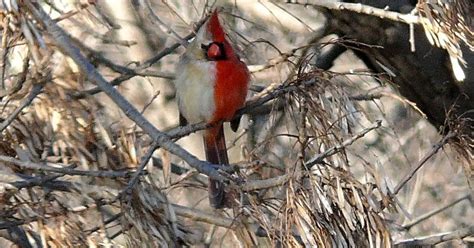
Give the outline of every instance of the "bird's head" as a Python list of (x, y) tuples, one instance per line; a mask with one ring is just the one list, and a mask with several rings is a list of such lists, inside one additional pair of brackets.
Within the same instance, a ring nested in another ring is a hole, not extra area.
[(186, 55), (192, 58), (200, 60), (216, 61), (225, 60), (234, 56), (234, 52), (232, 47), (226, 38), (226, 34), (223, 28), (219, 19), (219, 14), (217, 10), (214, 10), (209, 19), (205, 23), (199, 30), (195, 38), (187, 48)]

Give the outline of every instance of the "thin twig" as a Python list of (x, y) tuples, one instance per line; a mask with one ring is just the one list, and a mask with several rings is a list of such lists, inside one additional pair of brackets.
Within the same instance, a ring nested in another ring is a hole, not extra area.
[[(322, 162), (325, 157), (331, 156), (335, 154), (356, 141), (362, 137), (369, 132), (381, 126), (381, 121), (376, 121), (373, 125), (361, 131), (361, 132), (347, 140), (344, 141), (341, 145), (337, 145), (326, 150), (326, 151), (315, 156), (311, 159), (304, 164), (309, 168), (315, 164)], [(249, 181), (240, 186), (240, 189), (244, 191), (252, 191), (261, 189), (265, 189), (280, 186), (284, 184), (288, 181), (289, 177), (288, 175), (281, 175), (273, 178), (260, 180), (255, 180)]]
[(151, 159), (154, 152), (159, 146), (155, 143), (153, 143), (145, 154), (141, 159), (139, 167), (137, 169), (133, 175), (127, 186), (119, 193), (118, 197), (122, 196), (123, 194), (127, 194), (131, 195), (131, 191), (136, 183), (138, 182), (139, 177), (142, 173), (145, 167), (148, 163), (150, 159)]
[(282, 176), (277, 176), (269, 179), (257, 180), (252, 180), (245, 183), (240, 187), (243, 191), (253, 191), (257, 190), (270, 188), (279, 186), (283, 185), (288, 181), (289, 177), (288, 175), (280, 175)]
[[(178, 175), (182, 175), (189, 172), (190, 170), (186, 168), (184, 168), (174, 163), (171, 163), (171, 173)], [(157, 169), (163, 170), (163, 162), (160, 158), (156, 157), (152, 157), (153, 165), (153, 166), (159, 168)]]
[(104, 78), (88, 60), (82, 55), (77, 47), (73, 46), (65, 31), (54, 22), (42, 8), (38, 3), (33, 3), (29, 1), (25, 1), (26, 5), (35, 19), (45, 27), (57, 47), (65, 54), (69, 56), (86, 76), (89, 81), (95, 84), (115, 102), (115, 103), (125, 114), (129, 118), (133, 121), (155, 140), (158, 145), (181, 158), (185, 161), (192, 167), (214, 179), (221, 181), (225, 181), (228, 179), (217, 171), (215, 166), (205, 161), (200, 160), (177, 144), (171, 141), (167, 135), (161, 132), (155, 127), (129, 102), (110, 84)]
[(39, 216), (31, 216), (33, 217), (28, 217), (27, 219), (7, 221), (0, 221), (0, 230), (14, 227), (38, 221), (41, 217)]
[(474, 225), (468, 227), (460, 229), (455, 231), (436, 234), (430, 236), (413, 238), (396, 242), (395, 245), (399, 247), (431, 247), (435, 245), (440, 243), (457, 239), (462, 239), (466, 237), (474, 235)]
[[(174, 75), (164, 73), (149, 71), (145, 71), (146, 67), (142, 68), (141, 67), (133, 69), (126, 66), (120, 65), (107, 58), (99, 51), (97, 51), (85, 44), (79, 39), (72, 36), (68, 36), (74, 43), (77, 46), (89, 57), (91, 57), (93, 61), (101, 64), (118, 73), (122, 74), (121, 76), (125, 75), (144, 76), (155, 77), (169, 79), (174, 79)], [(76, 93), (73, 97), (77, 97)]]
[[(194, 221), (204, 222), (206, 223), (215, 225), (227, 228), (232, 228), (234, 222), (232, 219), (218, 216), (202, 210), (191, 208), (175, 204), (170, 204), (176, 214), (182, 217), (188, 218)], [(104, 224), (108, 224), (118, 219), (122, 215), (119, 213), (104, 222)], [(86, 231), (89, 235), (96, 231), (100, 230), (100, 226), (96, 227)]]
[(195, 209), (182, 206), (181, 205), (171, 204), (171, 206), (177, 215), (191, 219), (195, 221), (198, 221), (207, 223), (223, 227), (230, 228), (232, 227), (235, 222), (232, 219), (218, 216), (198, 209)]
[(351, 100), (356, 101), (371, 101), (379, 99), (383, 96), (385, 95), (383, 94), (379, 92), (380, 93), (372, 93), (357, 95), (347, 97)]
[(388, 19), (393, 21), (402, 22), (408, 24), (420, 24), (420, 17), (416, 15), (410, 14), (402, 14), (398, 12), (377, 8), (359, 3), (336, 2), (319, 0), (317, 3), (292, 3), (295, 4), (307, 6), (312, 6), (321, 7), (334, 10), (347, 10), (352, 11), (358, 13), (365, 14), (378, 17), (382, 19)]
[[(116, 214), (111, 217), (103, 222), (103, 225), (107, 225), (116, 220), (122, 216), (122, 213), (117, 213), (119, 214)], [(87, 234), (85, 235), (91, 235), (91, 234), (100, 230), (102, 225), (100, 225), (88, 230), (83, 231)]]
[(470, 194), (465, 194), (465, 195), (459, 198), (436, 209), (422, 215), (408, 223), (403, 225), (402, 228), (408, 230), (414, 226), (420, 223), (437, 214), (442, 212), (447, 209), (465, 200), (470, 198)]
[(169, 27), (171, 25), (169, 25), (162, 21), (158, 15), (154, 12), (149, 1), (147, 0), (141, 0), (143, 1), (139, 1), (139, 2), (148, 13), (148, 17), (152, 17), (150, 19), (154, 24), (158, 24), (156, 26), (166, 33), (168, 34), (172, 34), (178, 41), (182, 46), (186, 47), (188, 44), (187, 40), (182, 38), (179, 34)]
[(8, 182), (10, 184), (16, 187), (17, 189), (28, 188), (36, 186), (41, 186), (47, 188), (53, 189), (55, 190), (70, 191), (72, 186), (72, 183), (64, 181), (54, 181), (58, 178), (64, 176), (64, 174), (58, 175), (54, 174), (54, 175), (39, 176), (30, 178), (22, 181)]
[[(126, 177), (130, 176), (131, 172), (129, 171), (91, 171), (71, 169), (66, 167), (66, 165), (49, 163), (36, 163), (29, 161), (22, 161), (8, 156), (0, 155), (0, 161), (14, 164), (22, 168), (35, 170), (38, 171), (44, 171), (57, 173), (71, 175), (85, 176), (100, 177), (115, 178), (122, 177)], [(58, 166), (56, 167), (50, 165), (52, 165)]]
[(38, 84), (34, 84), (30, 93), (13, 112), (0, 124), (0, 132), (1, 132), (10, 125), (13, 121), (21, 112), (24, 108), (31, 104), (31, 103), (41, 91), (43, 88), (43, 83), (36, 83)]
[(4, 18), (2, 25), (3, 32), (2, 35), (1, 42), (0, 61), (0, 86), (1, 86), (0, 90), (3, 91), (5, 90), (5, 77), (7, 65), (7, 58), (9, 51), (9, 47), (7, 46), (9, 35), (9, 30), (8, 26), (9, 22), (9, 18)]
[(316, 164), (321, 163), (324, 159), (337, 153), (341, 151), (346, 147), (351, 145), (357, 140), (361, 138), (367, 134), (369, 132), (380, 127), (382, 122), (378, 119), (375, 123), (368, 127), (349, 139), (345, 140), (342, 144), (334, 146), (308, 160), (305, 164), (308, 168), (309, 168)]
[(403, 178), (400, 182), (395, 188), (393, 192), (393, 195), (397, 195), (399, 192), (404, 186), (416, 173), (430, 158), (434, 155), (452, 138), (456, 136), (457, 135), (453, 132), (449, 132), (447, 135), (442, 138), (439, 142), (435, 144), (432, 148), (418, 163), (415, 167), (411, 168), (411, 169)]

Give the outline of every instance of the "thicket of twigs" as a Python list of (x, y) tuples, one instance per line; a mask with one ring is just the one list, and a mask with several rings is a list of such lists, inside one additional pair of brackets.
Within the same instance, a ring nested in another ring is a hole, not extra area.
[[(1, 247), (16, 243), (23, 247), (126, 246), (172, 247), (184, 244), (193, 245), (234, 246), (387, 247), (393, 244), (434, 244), (454, 240), (451, 244), (471, 244), (473, 209), (466, 177), (458, 165), (469, 165), (472, 148), (469, 142), (457, 145), (458, 152), (453, 152), (447, 144), (456, 139), (455, 123), (443, 137), (425, 120), (414, 104), (402, 99), (390, 86), (389, 78), (370, 74), (349, 52), (328, 72), (314, 67), (314, 60), (341, 38), (322, 35), (323, 18), (316, 10), (282, 3), (226, 1), (218, 2), (225, 7), (222, 15), (233, 41), (241, 47), (242, 55), (252, 71), (253, 83), (247, 106), (238, 113), (245, 117), (237, 134), (229, 132), (227, 141), (233, 164), (227, 170), (218, 172), (209, 164), (194, 156), (203, 157), (200, 136), (192, 133), (207, 127), (201, 123), (177, 128), (177, 113), (172, 82), (174, 65), (186, 42), (202, 24), (210, 7), (207, 1), (136, 1), (134, 7), (127, 1), (4, 1), (0, 14), (2, 37), (1, 63), (0, 224)], [(240, 194), (238, 207), (223, 212), (210, 209), (207, 202), (207, 176), (223, 180)], [(419, 237), (449, 231), (445, 236)]]

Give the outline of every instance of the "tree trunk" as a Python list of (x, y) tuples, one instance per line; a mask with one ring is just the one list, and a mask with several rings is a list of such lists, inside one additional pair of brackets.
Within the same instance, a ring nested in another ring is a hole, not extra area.
[[(375, 72), (389, 75), (394, 85), (403, 96), (417, 105), (426, 115), (429, 121), (437, 127), (447, 127), (447, 121), (459, 117), (466, 118), (467, 122), (464, 132), (470, 136), (474, 136), (472, 127), (474, 118), (474, 70), (465, 68), (466, 78), (464, 82), (457, 82), (454, 77), (448, 55), (445, 50), (432, 46), (428, 41), (421, 26), (415, 26), (414, 36), (416, 48), (415, 52), (410, 51), (409, 34), (409, 26), (403, 23), (398, 23), (388, 20), (344, 10), (325, 10), (330, 32), (346, 38), (353, 39), (363, 44), (382, 46), (378, 47), (359, 46), (360, 50), (354, 50), (357, 56), (363, 60), (369, 68)], [(474, 61), (474, 54), (465, 48), (464, 57), (468, 65), (472, 65)], [(371, 6), (382, 7), (385, 1), (370, 1)], [(410, 6), (400, 4), (401, 1), (391, 1), (398, 6), (389, 6), (402, 9)]]

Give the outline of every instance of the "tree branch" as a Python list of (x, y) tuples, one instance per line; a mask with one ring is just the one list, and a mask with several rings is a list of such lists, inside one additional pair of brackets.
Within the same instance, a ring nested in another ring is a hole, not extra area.
[(415, 167), (411, 168), (411, 169), (403, 178), (400, 182), (395, 188), (393, 192), (393, 195), (397, 195), (399, 192), (404, 186), (416, 173), (431, 157), (437, 153), (439, 149), (440, 149), (452, 138), (456, 136), (455, 132), (450, 132), (445, 136), (436, 144), (433, 147), (428, 154), (425, 155), (418, 163)]
[(377, 8), (359, 3), (336, 2), (319, 0), (317, 3), (292, 3), (299, 5), (310, 6), (321, 7), (334, 10), (347, 10), (358, 13), (374, 16), (378, 17), (382, 19), (387, 19), (398, 22), (402, 22), (408, 24), (420, 24), (421, 17), (415, 15), (409, 14), (402, 14), (398, 12)]
[(57, 178), (61, 177), (66, 174), (56, 175), (58, 174), (52, 174), (54, 175), (39, 176), (28, 178), (22, 181), (7, 182), (7, 183), (12, 185), (18, 189), (34, 187), (35, 186), (40, 186), (45, 188), (63, 191), (70, 191), (73, 186), (74, 185), (70, 182), (62, 181), (56, 181)]
[[(363, 130), (359, 133), (352, 137), (342, 142), (342, 144), (334, 146), (328, 149), (324, 152), (316, 155), (304, 164), (309, 168), (318, 163), (321, 163), (325, 158), (333, 155), (340, 151), (346, 147), (352, 144), (357, 140), (361, 138), (366, 134), (371, 131), (381, 126), (381, 121), (376, 121), (373, 125)], [(283, 175), (275, 177), (269, 179), (257, 180), (248, 181), (239, 187), (244, 191), (251, 191), (270, 188), (280, 186), (286, 183), (289, 179), (289, 175)]]
[(29, 94), (13, 112), (0, 124), (0, 132), (1, 132), (10, 125), (13, 121), (21, 112), (24, 108), (31, 104), (31, 103), (41, 91), (43, 88), (43, 83), (35, 83), (32, 88), (31, 92)]
[(253, 191), (257, 190), (270, 188), (279, 186), (283, 185), (288, 181), (289, 177), (287, 174), (275, 177), (269, 179), (257, 180), (252, 180), (245, 183), (240, 188), (244, 191)]
[(139, 177), (142, 173), (149, 160), (151, 159), (154, 152), (158, 147), (157, 143), (153, 143), (144, 156), (140, 159), (140, 164), (136, 171), (133, 175), (128, 184), (118, 195), (118, 199), (120, 197), (124, 194), (129, 194), (133, 188), (134, 186), (138, 181)]
[(195, 221), (205, 222), (211, 224), (227, 228), (231, 228), (235, 222), (233, 219), (222, 217), (197, 209), (190, 208), (179, 205), (173, 204), (170, 205), (172, 206), (174, 210), (177, 215), (191, 219)]
[(337, 153), (344, 149), (346, 147), (353, 144), (355, 141), (361, 138), (367, 134), (369, 132), (380, 127), (382, 122), (378, 119), (376, 122), (369, 127), (363, 130), (354, 136), (349, 139), (345, 140), (342, 144), (335, 146), (332, 147), (328, 149), (322, 153), (317, 155), (310, 159), (304, 164), (309, 168), (316, 164), (321, 163), (324, 159)]
[(465, 200), (470, 198), (470, 194), (465, 194), (465, 195), (459, 198), (436, 209), (422, 215), (406, 224), (403, 225), (402, 228), (408, 230), (412, 227), (420, 223), (437, 214), (442, 212), (447, 209)]
[[(122, 177), (126, 177), (130, 176), (131, 172), (129, 171), (93, 171), (79, 170), (68, 168), (61, 164), (43, 163), (40, 164), (29, 161), (22, 161), (11, 157), (0, 155), (0, 161), (14, 164), (22, 168), (30, 169), (38, 171), (44, 171), (57, 173), (71, 175), (85, 176), (100, 177), (115, 178)], [(55, 167), (49, 165), (54, 165), (58, 167)]]
[(440, 243), (452, 240), (465, 238), (465, 237), (474, 235), (474, 225), (468, 227), (457, 230), (452, 232), (440, 233), (425, 237), (420, 237), (399, 241), (395, 243), (396, 247), (430, 247)]

